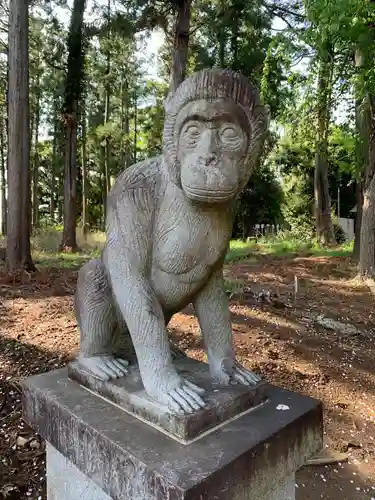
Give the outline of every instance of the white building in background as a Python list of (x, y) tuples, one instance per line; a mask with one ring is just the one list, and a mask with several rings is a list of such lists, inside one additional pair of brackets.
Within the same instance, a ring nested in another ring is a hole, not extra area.
[(347, 241), (350, 242), (354, 240), (355, 234), (355, 221), (354, 219), (346, 218), (338, 218), (338, 223), (341, 227), (345, 233)]

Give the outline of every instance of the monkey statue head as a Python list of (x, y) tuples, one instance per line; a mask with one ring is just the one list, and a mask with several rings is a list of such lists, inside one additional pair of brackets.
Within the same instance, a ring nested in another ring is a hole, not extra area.
[(181, 83), (174, 94), (166, 103), (166, 115), (164, 129), (164, 161), (171, 180), (182, 188), (186, 196), (193, 201), (204, 203), (224, 203), (235, 199), (245, 186), (259, 158), (268, 126), (269, 116), (267, 108), (261, 105), (257, 89), (242, 75), (229, 70), (211, 69), (194, 73)]

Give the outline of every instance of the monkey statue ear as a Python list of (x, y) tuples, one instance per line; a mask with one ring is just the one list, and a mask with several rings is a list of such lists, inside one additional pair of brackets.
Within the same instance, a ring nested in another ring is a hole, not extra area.
[(250, 141), (247, 153), (249, 169), (251, 172), (256, 164), (257, 164), (263, 145), (269, 126), (271, 118), (270, 107), (262, 104), (258, 101), (248, 115), (250, 126)]
[(249, 114), (250, 132), (250, 137), (249, 146), (246, 154), (246, 158), (242, 167), (241, 180), (239, 188), (238, 195), (241, 193), (246, 186), (252, 174), (257, 168), (259, 165), (261, 157), (261, 153), (270, 123), (271, 117), (270, 106), (262, 104), (258, 101)]

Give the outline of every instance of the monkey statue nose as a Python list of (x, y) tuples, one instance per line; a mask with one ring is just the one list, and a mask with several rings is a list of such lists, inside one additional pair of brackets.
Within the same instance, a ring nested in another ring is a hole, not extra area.
[(208, 155), (205, 160), (205, 165), (208, 166), (212, 165), (213, 164), (215, 165), (217, 162), (217, 155), (213, 153), (212, 153)]

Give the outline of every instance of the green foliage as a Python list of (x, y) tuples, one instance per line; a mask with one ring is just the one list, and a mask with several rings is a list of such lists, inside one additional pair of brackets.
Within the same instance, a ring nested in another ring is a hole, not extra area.
[[(354, 181), (359, 177), (360, 167), (357, 157), (359, 143), (366, 149), (354, 130), (353, 95), (362, 99), (362, 111), (368, 109), (364, 97), (373, 84), (374, 39), (369, 28), (374, 19), (374, 4), (360, 0), (307, 0), (303, 3), (232, 0), (196, 0), (192, 5), (188, 73), (202, 68), (222, 66), (241, 71), (260, 88), (262, 99), (271, 109), (272, 124), (261, 166), (253, 175), (239, 201), (235, 232), (239, 237), (255, 223), (273, 224), (286, 223), (289, 229), (282, 237), (294, 241), (311, 241), (313, 228), (313, 189), (317, 112), (316, 102), (317, 56), (328, 39), (334, 47), (334, 60), (332, 108), (342, 104), (348, 118), (331, 126), (328, 139), (329, 186), (333, 212), (337, 213), (338, 189), (341, 197), (340, 216), (347, 216), (355, 204)], [(66, 26), (58, 20), (52, 4), (40, 14), (40, 9), (30, 10), (30, 99), (33, 124), (40, 104), (41, 119), (39, 144), (35, 150), (39, 158), (39, 209), (41, 223), (62, 222), (64, 134), (61, 113), (75, 97), (80, 96), (80, 120), (78, 134), (78, 216), (81, 217), (83, 154), (86, 158), (88, 223), (91, 228), (103, 227), (106, 195), (106, 167), (112, 183), (119, 172), (134, 162), (161, 153), (165, 99), (170, 78), (172, 39), (176, 8), (175, 0), (123, 0), (119, 3), (94, 5), (92, 21), (76, 31), (77, 18), (73, 15), (71, 26)], [(149, 77), (144, 69), (157, 63), (141, 53), (145, 41), (154, 28), (161, 28), (167, 37), (160, 53), (159, 78)], [(5, 114), (6, 61), (0, 57), (0, 106)], [(364, 64), (360, 71), (352, 63), (355, 48), (363, 54)], [(106, 98), (109, 93), (109, 109), (106, 110)], [(243, 250), (233, 248), (239, 256)], [(65, 7), (68, 18), (72, 11)], [(65, 81), (68, 92), (64, 95)], [(81, 0), (74, 3), (82, 7)]]
[[(315, 136), (308, 133), (309, 114), (302, 114), (300, 119), (284, 128), (284, 134), (271, 154), (271, 165), (279, 172), (282, 179), (282, 188), (284, 192), (284, 202), (282, 208), (282, 213), (292, 235), (300, 238), (309, 239), (314, 231), (314, 219), (313, 215), (314, 199)], [(355, 205), (356, 151), (356, 138), (351, 126), (345, 125), (332, 125), (329, 131), (328, 144), (329, 185), (331, 202), (337, 214), (338, 191), (340, 187), (340, 216), (345, 217), (350, 217), (350, 211)]]
[(281, 208), (283, 200), (283, 192), (274, 174), (268, 165), (264, 164), (257, 170), (252, 175), (247, 185), (240, 196), (237, 209), (237, 215), (234, 228), (234, 234), (238, 235), (248, 236), (251, 232), (255, 224), (270, 224), (274, 225), (279, 224), (282, 220)]
[(335, 239), (337, 244), (340, 245), (346, 242), (346, 235), (344, 231), (340, 225), (336, 223), (334, 223), (333, 226)]

